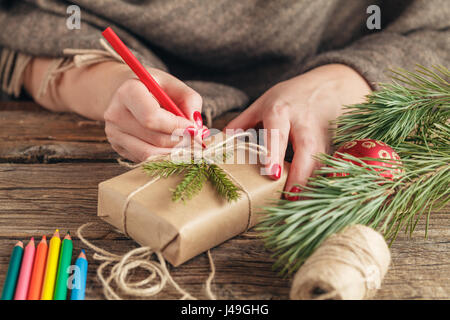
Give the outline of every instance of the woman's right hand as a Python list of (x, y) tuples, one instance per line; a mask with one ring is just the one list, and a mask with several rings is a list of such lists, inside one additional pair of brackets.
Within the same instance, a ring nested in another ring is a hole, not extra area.
[[(201, 114), (202, 100), (200, 95), (181, 81), (166, 72), (156, 69), (149, 69), (150, 73), (179, 108), (190, 117), (190, 120), (177, 116), (162, 108), (143, 83), (134, 77), (125, 80), (114, 93), (104, 115), (106, 135), (114, 150), (124, 157), (133, 161), (140, 162), (153, 155), (170, 153), (172, 147), (178, 144), (179, 140), (173, 139), (172, 134), (175, 130), (180, 129), (187, 134), (195, 136), (203, 126)], [(204, 129), (203, 134), (208, 132)]]
[(72, 68), (66, 71), (53, 83), (54, 87), (48, 89), (45, 95), (38, 96), (39, 89), (53, 59), (36, 57), (28, 66), (25, 73), (24, 84), (26, 90), (38, 103), (49, 110), (61, 112), (74, 112), (91, 119), (105, 121), (105, 131), (108, 139), (112, 146), (120, 155), (133, 161), (142, 161), (152, 155), (168, 153), (180, 141), (173, 141), (171, 135), (177, 129), (181, 129), (192, 135), (198, 131), (200, 136), (208, 133), (202, 122), (201, 114), (202, 104), (202, 99), (199, 94), (180, 80), (161, 70), (153, 68), (147, 69), (150, 73), (168, 95), (190, 120), (177, 116), (162, 108), (145, 86), (134, 74), (127, 65), (116, 62), (105, 62), (79, 68)]

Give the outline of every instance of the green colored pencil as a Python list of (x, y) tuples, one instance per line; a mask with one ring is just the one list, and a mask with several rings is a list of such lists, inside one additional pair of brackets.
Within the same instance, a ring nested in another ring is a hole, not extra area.
[(22, 259), (24, 249), (23, 248), (23, 243), (19, 240), (14, 247), (12, 252), (8, 269), (1, 297), (1, 300), (12, 300), (14, 296), (18, 277)]
[(55, 285), (54, 300), (66, 300), (67, 296), (67, 285), (69, 274), (69, 268), (71, 264), (73, 245), (69, 232), (68, 232), (64, 238), (60, 254), (59, 263)]

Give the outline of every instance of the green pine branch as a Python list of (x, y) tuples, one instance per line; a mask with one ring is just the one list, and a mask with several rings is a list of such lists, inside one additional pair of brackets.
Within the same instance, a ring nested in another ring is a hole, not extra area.
[(450, 84), (448, 80), (450, 76), (450, 71), (443, 67), (436, 67), (432, 70), (419, 66), (415, 73), (404, 70), (394, 71), (393, 83), (381, 84), (381, 90), (371, 93), (367, 98), (367, 103), (352, 105), (345, 108), (347, 112), (337, 120), (338, 126), (336, 133), (335, 143), (337, 144), (356, 139), (369, 138), (378, 139), (394, 147), (404, 141), (412, 138), (411, 133), (423, 137), (429, 137), (431, 126), (435, 123), (443, 123), (450, 117)]
[[(328, 155), (319, 155), (318, 159), (323, 165), (309, 181), (301, 194), (304, 199), (294, 202), (282, 200), (267, 208), (258, 229), (262, 232), (267, 247), (273, 251), (277, 261), (274, 266), (283, 274), (293, 273), (328, 236), (354, 224), (365, 224), (383, 232), (387, 240), (394, 241), (398, 233), (403, 230), (411, 235), (420, 219), (425, 217), (427, 231), (431, 211), (447, 204), (450, 200), (450, 129), (449, 125), (450, 87), (444, 78), (448, 78), (450, 72), (442, 66), (432, 71), (420, 67), (417, 73), (406, 72), (396, 73), (396, 78), (405, 84), (384, 85), (380, 91), (372, 93), (365, 104), (356, 105), (354, 109), (338, 119), (337, 143), (363, 138), (369, 138), (381, 140), (393, 146), (402, 159), (402, 171), (392, 180), (380, 176), (376, 169), (387, 169), (381, 166), (366, 165), (363, 161), (348, 155), (346, 157), (360, 164), (360, 166)], [(347, 172), (349, 176), (339, 177), (327, 177), (332, 172)]]
[(189, 168), (183, 179), (177, 186), (173, 192), (172, 200), (175, 202), (180, 200), (184, 201), (192, 199), (196, 195), (200, 192), (205, 182), (208, 178), (206, 164), (202, 163), (200, 164), (194, 165)]
[[(184, 201), (189, 200), (199, 193), (207, 180), (210, 180), (218, 194), (230, 202), (238, 200), (240, 197), (239, 189), (228, 177), (224, 170), (215, 164), (210, 164), (205, 161), (192, 162), (173, 162), (169, 160), (163, 160), (159, 161), (152, 161), (143, 165), (143, 170), (151, 176), (160, 176), (166, 178), (172, 175), (180, 174), (184, 174), (182, 181), (177, 185), (172, 194), (172, 200), (175, 202), (180, 200)], [(219, 156), (225, 159), (226, 155), (224, 154)]]
[(237, 201), (240, 197), (239, 188), (231, 181), (223, 170), (215, 164), (210, 164), (208, 170), (209, 179), (214, 186), (218, 194), (229, 201)]
[(174, 162), (167, 160), (160, 161), (154, 161), (148, 162), (143, 165), (143, 170), (152, 176), (160, 176), (166, 178), (172, 175), (176, 174), (180, 174), (189, 169), (195, 165), (192, 163)]

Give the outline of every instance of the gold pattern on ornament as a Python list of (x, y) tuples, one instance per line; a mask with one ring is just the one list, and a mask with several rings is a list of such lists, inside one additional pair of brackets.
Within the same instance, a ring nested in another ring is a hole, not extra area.
[(352, 141), (345, 143), (343, 147), (344, 149), (348, 149), (353, 147), (358, 143), (355, 141)]
[(398, 154), (394, 151), (393, 153), (392, 151), (392, 155), (393, 159), (398, 160), (400, 160), (400, 158)]
[(377, 141), (375, 142), (381, 146), (385, 146), (387, 145), (383, 142), (378, 140), (375, 140)]
[(363, 142), (362, 145), (365, 148), (369, 149), (374, 147), (377, 145), (374, 142), (370, 141), (365, 141), (367, 142)]
[(391, 159), (391, 157), (389, 153), (390, 152), (388, 152), (385, 150), (379, 150), (378, 155), (380, 158), (387, 159)]

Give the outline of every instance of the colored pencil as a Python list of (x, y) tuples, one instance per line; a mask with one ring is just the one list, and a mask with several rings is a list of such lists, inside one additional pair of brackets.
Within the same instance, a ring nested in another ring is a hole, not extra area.
[[(182, 112), (172, 100), (164, 91), (143, 65), (139, 61), (135, 56), (126, 46), (112, 29), (109, 27), (102, 32), (103, 37), (108, 41), (113, 48), (122, 58), (125, 62), (132, 70), (140, 80), (148, 89), (163, 108), (177, 116), (183, 117), (189, 120), (188, 116)], [(207, 145), (200, 141), (204, 149)]]
[(59, 261), (59, 265), (56, 279), (54, 296), (54, 300), (66, 300), (67, 296), (67, 285), (70, 269), (73, 246), (72, 240), (69, 231), (64, 238), (62, 244), (60, 256)]
[(108, 27), (101, 33), (105, 38), (128, 65), (153, 95), (162, 107), (176, 115), (189, 119), (178, 107), (164, 91), (146, 69), (126, 46), (112, 29)]
[(35, 244), (33, 236), (25, 248), (21, 265), (19, 276), (15, 293), (14, 300), (26, 300), (30, 281), (31, 274), (33, 266), (34, 259), (35, 253)]
[(87, 279), (88, 262), (86, 258), (85, 251), (81, 249), (81, 252), (77, 259), (75, 264), (78, 269), (75, 274), (76, 275), (74, 279), (73, 287), (71, 293), (71, 300), (84, 300), (85, 296), (86, 281)]
[(19, 272), (22, 259), (23, 251), (23, 243), (20, 241), (16, 243), (13, 249), (11, 256), (7, 273), (1, 296), (1, 300), (13, 300), (14, 294), (16, 288), (17, 280)]
[(37, 247), (30, 283), (27, 298), (27, 300), (39, 300), (41, 295), (42, 286), (43, 282), (46, 263), (48, 247), (45, 234)]
[(52, 300), (53, 298), (56, 276), (61, 242), (59, 234), (59, 230), (57, 229), (54, 234), (50, 241), (46, 265), (44, 280), (41, 293), (41, 300)]

